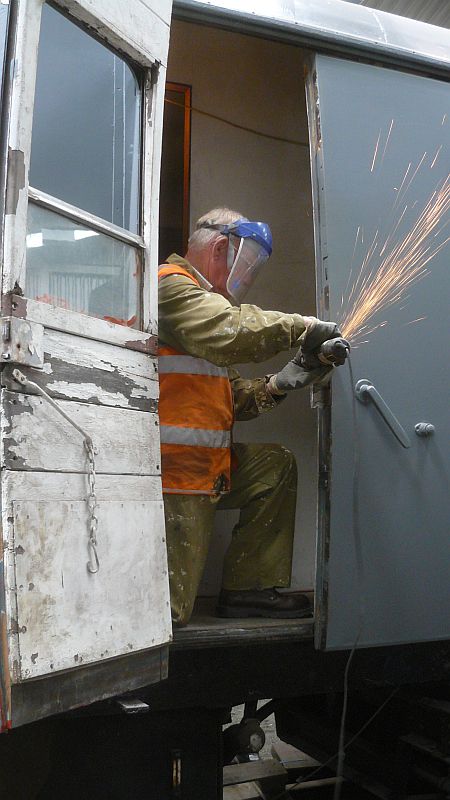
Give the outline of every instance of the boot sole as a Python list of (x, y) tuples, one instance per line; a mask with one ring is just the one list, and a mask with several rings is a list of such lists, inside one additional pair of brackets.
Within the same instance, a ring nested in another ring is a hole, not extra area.
[(282, 611), (252, 607), (245, 607), (235, 608), (224, 606), (219, 606), (216, 610), (216, 616), (223, 618), (232, 618), (236, 619), (253, 618), (288, 619), (300, 619), (313, 616), (313, 608), (306, 608), (302, 610)]

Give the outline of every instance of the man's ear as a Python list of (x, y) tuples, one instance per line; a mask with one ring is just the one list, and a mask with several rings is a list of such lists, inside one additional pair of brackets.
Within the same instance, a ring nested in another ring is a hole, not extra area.
[(226, 254), (228, 250), (228, 237), (224, 236), (220, 236), (213, 242), (212, 249), (212, 259), (215, 261), (219, 261), (223, 259), (224, 254)]

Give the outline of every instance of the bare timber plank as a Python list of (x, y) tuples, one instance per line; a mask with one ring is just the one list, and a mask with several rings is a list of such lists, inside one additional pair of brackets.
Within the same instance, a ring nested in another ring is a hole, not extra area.
[(255, 782), (246, 782), (241, 784), (235, 785), (225, 786), (223, 790), (223, 800), (259, 800), (264, 797), (263, 793)]
[(228, 765), (223, 768), (223, 785), (226, 786), (255, 781), (263, 783), (270, 780), (271, 789), (278, 787), (280, 791), (285, 787), (288, 777), (287, 773), (283, 766), (276, 759), (266, 759), (237, 764)]

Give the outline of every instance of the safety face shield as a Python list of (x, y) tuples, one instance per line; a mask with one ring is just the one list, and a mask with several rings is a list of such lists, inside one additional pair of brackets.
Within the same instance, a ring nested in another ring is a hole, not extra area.
[(230, 235), (228, 266), (230, 270), (226, 286), (228, 294), (239, 304), (254, 281), (263, 264), (269, 259), (269, 253), (265, 247), (253, 239), (249, 238), (238, 238), (234, 235)]
[(272, 235), (269, 227), (266, 223), (249, 221), (244, 217), (231, 224), (225, 224), (204, 222), (203, 227), (217, 230), (229, 237), (229, 242), (227, 264), (229, 272), (226, 287), (229, 296), (239, 304), (253, 282), (258, 272), (271, 255), (272, 249)]

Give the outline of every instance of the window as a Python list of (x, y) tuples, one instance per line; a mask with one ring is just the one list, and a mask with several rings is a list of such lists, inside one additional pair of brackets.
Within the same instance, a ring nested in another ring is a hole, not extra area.
[(162, 153), (160, 204), (160, 264), (174, 251), (183, 256), (186, 250), (189, 231), (189, 191), (190, 145), (191, 87), (182, 84), (166, 83), (163, 144)]
[(137, 324), (143, 243), (140, 234), (141, 90), (139, 79), (125, 61), (50, 6), (44, 6), (41, 27), (31, 153), (27, 248), (27, 274), (25, 291), (28, 297), (125, 324)]
[(134, 325), (136, 321), (136, 310), (138, 302), (136, 281), (139, 265), (139, 260), (136, 248), (30, 202), (28, 217), (27, 252), (27, 293), (35, 299), (123, 324)]

